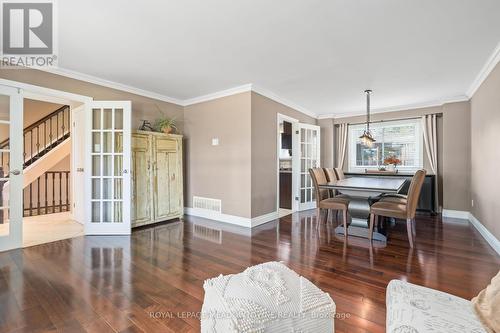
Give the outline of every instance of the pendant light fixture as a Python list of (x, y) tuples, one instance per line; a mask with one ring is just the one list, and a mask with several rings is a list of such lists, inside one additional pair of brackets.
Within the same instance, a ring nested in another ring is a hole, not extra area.
[(370, 130), (370, 95), (372, 91), (370, 90), (365, 90), (366, 95), (367, 111), (367, 115), (366, 128), (363, 133), (359, 138), (361, 139), (362, 144), (368, 147), (372, 147), (374, 142), (376, 141), (373, 137)]

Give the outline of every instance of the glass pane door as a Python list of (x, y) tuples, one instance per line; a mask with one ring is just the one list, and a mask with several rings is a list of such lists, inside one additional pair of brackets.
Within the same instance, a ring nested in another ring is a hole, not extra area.
[(312, 125), (298, 123), (295, 126), (294, 133), (296, 137), (295, 140), (297, 148), (293, 158), (296, 162), (294, 169), (300, 170), (297, 174), (299, 178), (297, 181), (298, 186), (297, 193), (298, 204), (299, 210), (311, 209), (315, 207), (315, 193), (313, 183), (309, 173), (309, 169), (312, 168), (320, 167), (320, 127)]
[(22, 171), (23, 157), (23, 104), (22, 93), (19, 89), (5, 86), (0, 86), (0, 251), (22, 247), (22, 197), (23, 175)]
[(130, 234), (130, 176), (129, 172), (130, 158), (130, 102), (93, 102), (89, 121), (90, 133), (90, 152), (89, 156), (90, 164), (89, 180), (90, 192), (90, 215), (85, 229), (87, 234)]

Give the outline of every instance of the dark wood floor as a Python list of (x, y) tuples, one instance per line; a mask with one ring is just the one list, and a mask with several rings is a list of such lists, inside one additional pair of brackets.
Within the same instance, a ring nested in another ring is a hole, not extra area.
[(412, 250), (408, 246), (405, 224), (398, 224), (391, 228), (387, 247), (369, 247), (365, 240), (351, 239), (346, 243), (332, 233), (335, 222), (327, 223), (323, 220), (318, 231), (314, 211), (289, 216), (251, 231), (233, 228), (232, 232), (220, 230), (224, 226), (214, 223), (207, 225), (205, 220), (188, 217), (186, 221), (135, 231), (131, 237), (81, 237), (18, 250), (0, 253), (0, 332), (62, 331), (73, 332), (198, 332), (200, 326), (195, 312), (200, 311), (204, 294), (202, 286), (205, 279), (219, 275), (239, 272), (251, 265), (274, 260), (280, 260), (330, 294), (337, 305), (337, 312), (346, 316), (335, 320), (336, 332), (385, 332), (385, 288), (390, 279), (401, 279), (445, 291), (464, 298), (470, 298), (486, 285), (499, 269), (500, 260), (472, 226), (466, 223), (443, 223), (440, 218), (418, 217), (416, 249)]

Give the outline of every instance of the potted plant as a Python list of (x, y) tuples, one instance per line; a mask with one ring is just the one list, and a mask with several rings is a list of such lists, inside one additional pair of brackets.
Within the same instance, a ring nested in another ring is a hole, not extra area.
[(177, 129), (176, 127), (175, 120), (172, 118), (163, 117), (158, 119), (155, 122), (155, 129), (160, 132), (165, 132), (163, 133), (169, 134), (173, 132), (173, 131)]
[(384, 159), (384, 164), (388, 166), (387, 170), (388, 169), (390, 171), (396, 171), (396, 169), (397, 165), (401, 164), (401, 160), (399, 159), (394, 155), (390, 156), (388, 156), (388, 157)]

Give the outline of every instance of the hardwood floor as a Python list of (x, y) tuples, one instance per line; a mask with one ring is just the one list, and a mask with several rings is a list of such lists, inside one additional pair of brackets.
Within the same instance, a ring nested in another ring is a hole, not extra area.
[(314, 211), (285, 216), (277, 222), (265, 224), (251, 231), (187, 216), (185, 223), (178, 222), (135, 231), (131, 237), (107, 236), (80, 237), (8, 252), (0, 253), (0, 332), (66, 331), (71, 332), (199, 332), (199, 321), (195, 314), (200, 311), (204, 294), (202, 286), (205, 279), (219, 275), (239, 272), (252, 265), (273, 260), (280, 260), (330, 294), (337, 305), (337, 313), (346, 316), (335, 320), (336, 332), (385, 332), (385, 288), (390, 279), (403, 279), (469, 299), (481, 290), (497, 272), (500, 266), (500, 259), (469, 223), (443, 223), (440, 218), (418, 216), (416, 248), (409, 249), (404, 222), (391, 227), (387, 247), (376, 244), (372, 249), (365, 240), (351, 238), (347, 243), (333, 234), (334, 222), (326, 223), (323, 219), (318, 230)]

